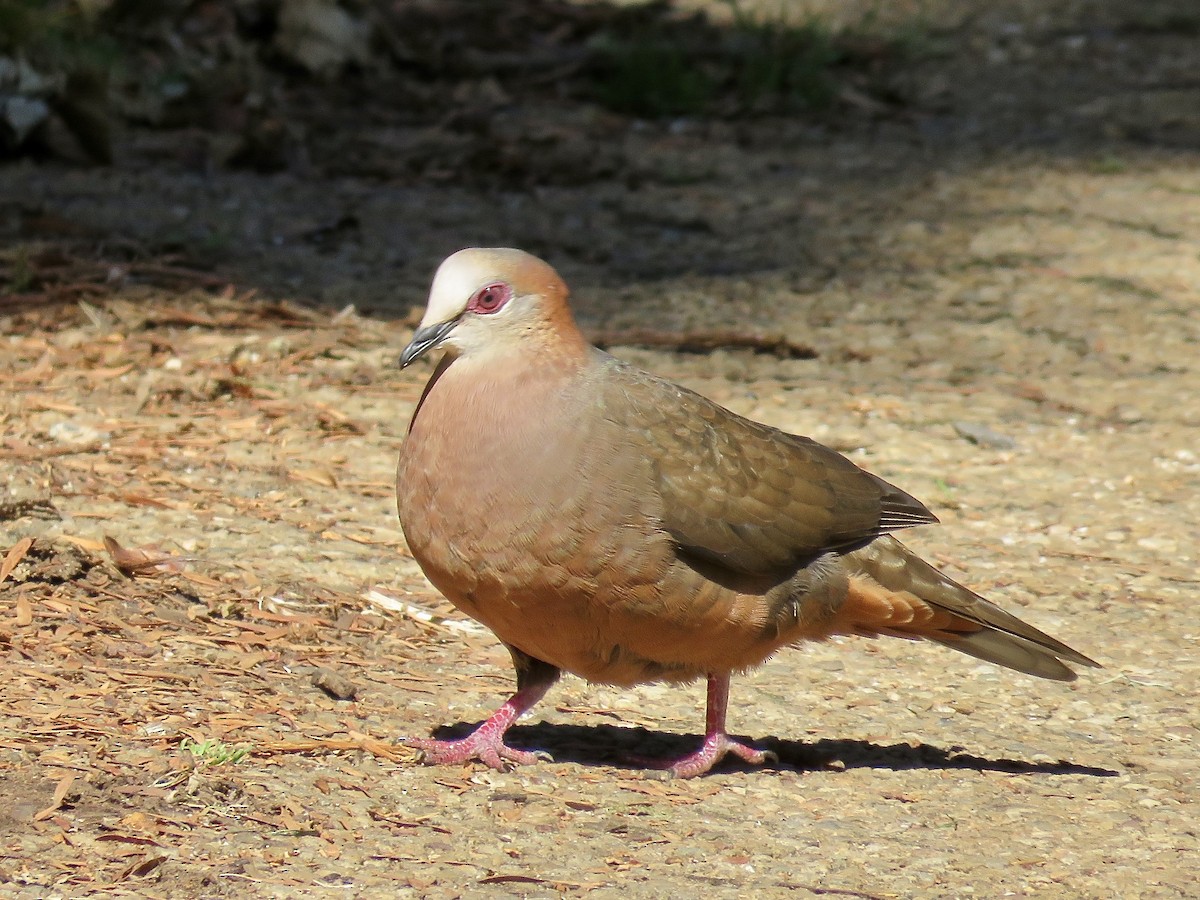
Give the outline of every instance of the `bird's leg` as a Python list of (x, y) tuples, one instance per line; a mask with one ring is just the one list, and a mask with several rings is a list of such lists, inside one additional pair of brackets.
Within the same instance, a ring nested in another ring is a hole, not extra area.
[(542, 751), (522, 751), (507, 746), (503, 741), (504, 734), (518, 718), (539, 702), (560, 675), (560, 669), (525, 654), (513, 647), (509, 647), (517, 673), (517, 691), (467, 737), (458, 740), (410, 739), (405, 744), (422, 752), (422, 761), (429, 764), (457, 764), (473, 759), (478, 759), (493, 769), (503, 771), (515, 765), (529, 764), (539, 760), (550, 760), (549, 754)]
[(704, 742), (698, 751), (676, 760), (659, 763), (656, 767), (665, 769), (673, 777), (688, 778), (707, 773), (727, 755), (731, 753), (746, 762), (756, 765), (777, 761), (777, 756), (771, 751), (758, 750), (731, 738), (725, 731), (730, 678), (729, 673), (708, 675), (707, 690), (706, 729)]

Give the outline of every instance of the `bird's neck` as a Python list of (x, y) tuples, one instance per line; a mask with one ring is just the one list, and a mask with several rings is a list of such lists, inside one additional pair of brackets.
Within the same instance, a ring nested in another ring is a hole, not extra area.
[(537, 417), (547, 404), (556, 404), (593, 362), (595, 351), (573, 326), (570, 332), (556, 331), (551, 335), (541, 330), (531, 330), (514, 342), (500, 342), (443, 360), (426, 390), (426, 394), (436, 393), (470, 417), (482, 420), (513, 415), (517, 407)]
[(532, 325), (522, 337), (521, 346), (513, 349), (517, 352), (565, 369), (583, 365), (590, 359), (593, 349), (581, 333), (569, 311), (564, 305), (551, 311), (547, 318)]
[(490, 381), (509, 375), (524, 379), (541, 376), (550, 379), (560, 376), (568, 376), (590, 362), (594, 351), (567, 313), (563, 319), (538, 319), (511, 326), (490, 340), (475, 342), (459, 351), (453, 363), (458, 375), (470, 370), (476, 379)]
[[(482, 484), (507, 473), (542, 468), (534, 463), (563, 443), (563, 437), (547, 434), (547, 423), (573, 419), (579, 378), (585, 378), (583, 364), (572, 356), (542, 355), (530, 347), (508, 359), (498, 355), (473, 353), (444, 358), (427, 387), (410, 424), (408, 453), (426, 458), (479, 461), (472, 477)], [(515, 475), (502, 476), (516, 484)]]

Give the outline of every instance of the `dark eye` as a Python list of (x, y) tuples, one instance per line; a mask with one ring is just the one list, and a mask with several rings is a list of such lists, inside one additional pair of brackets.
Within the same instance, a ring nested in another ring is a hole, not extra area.
[(504, 306), (511, 297), (511, 287), (504, 283), (493, 283), (482, 288), (474, 295), (468, 307), (472, 311), (484, 314), (494, 313)]

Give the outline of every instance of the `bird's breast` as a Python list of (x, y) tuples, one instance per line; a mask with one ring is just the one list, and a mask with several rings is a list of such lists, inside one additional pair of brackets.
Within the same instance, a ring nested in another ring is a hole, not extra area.
[(447, 368), (422, 400), (401, 453), (398, 475), (398, 509), (409, 548), (431, 582), (457, 606), (527, 652), (577, 672), (581, 666), (547, 655), (547, 645), (557, 640), (559, 654), (574, 631), (578, 643), (596, 644), (613, 607), (655, 604), (662, 570), (670, 561), (672, 546), (659, 532), (636, 466), (615, 471), (613, 437), (580, 412), (581, 404), (572, 384), (553, 384), (527, 376), (519, 385), (465, 381), (455, 364)]
[(398, 475), (398, 509), (410, 550), (433, 585), (463, 612), (488, 626), (500, 639), (534, 657), (594, 681), (627, 684), (656, 680), (686, 681), (706, 673), (754, 666), (791, 637), (764, 628), (765, 597), (758, 591), (723, 583), (680, 555), (678, 545), (663, 527), (663, 502), (652, 453), (640, 435), (604, 410), (604, 394), (587, 392), (588, 384), (546, 382), (530, 376), (513, 383), (468, 380), (455, 363), (442, 371), (421, 401), (401, 453)]

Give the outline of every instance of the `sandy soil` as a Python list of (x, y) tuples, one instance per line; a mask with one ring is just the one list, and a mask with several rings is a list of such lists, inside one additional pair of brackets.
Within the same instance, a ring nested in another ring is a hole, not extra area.
[[(837, 122), (601, 122), (610, 171), (544, 186), (322, 174), (199, 173), (150, 153), (148, 136), (131, 133), (115, 167), (91, 170), (25, 162), (0, 169), (0, 234), (8, 280), (32, 265), (35, 285), (0, 305), (0, 478), (0, 667), (0, 893), (16, 898), (77, 897), (851, 896), (860, 897), (1191, 897), (1200, 881), (1197, 554), (1200, 543), (1200, 88), (1200, 24), (1184, 1), (1124, 13), (1116, 2), (1066, 5), (1053, 22), (1012, 3), (950, 21), (938, 47), (893, 75), (904, 103), (888, 114), (847, 104)], [(511, 772), (419, 766), (398, 739), (480, 721), (511, 686), (506, 653), (435, 594), (407, 554), (392, 501), (394, 458), (428, 368), (395, 368), (436, 261), (451, 249), (477, 243), (519, 245), (548, 257), (573, 281), (581, 321), (617, 353), (757, 419), (819, 439), (925, 500), (944, 522), (906, 539), (951, 573), (1106, 665), (1069, 685), (1041, 682), (932, 647), (848, 639), (788, 652), (735, 683), (731, 728), (777, 751), (781, 764), (756, 771), (731, 765), (694, 782), (662, 782), (620, 762), (625, 753), (680, 751), (698, 739), (703, 687), (616, 690), (567, 679), (513, 736), (556, 760)], [(696, 354), (644, 343), (701, 334), (793, 347), (782, 354), (727, 347)], [(1182, 17), (1166, 29), (1147, 19), (1150, 9)]]

